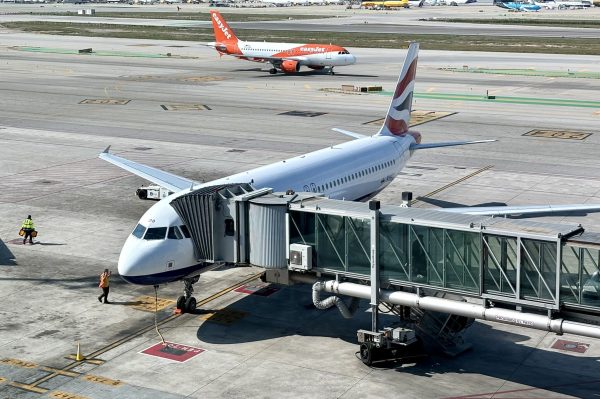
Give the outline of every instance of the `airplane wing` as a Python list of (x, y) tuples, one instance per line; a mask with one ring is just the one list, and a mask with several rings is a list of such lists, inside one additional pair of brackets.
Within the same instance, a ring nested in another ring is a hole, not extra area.
[(353, 132), (338, 128), (332, 128), (332, 130), (343, 134), (355, 138), (353, 139), (358, 139), (363, 138), (368, 136)]
[(431, 148), (446, 147), (453, 146), (466, 145), (483, 143), (494, 142), (498, 140), (493, 139), (488, 140), (465, 141), (449, 142), (444, 142), (424, 144), (414, 144), (410, 146), (410, 150), (430, 149)]
[(173, 192), (177, 192), (186, 188), (190, 188), (192, 184), (199, 184), (198, 182), (164, 171), (117, 156), (109, 153), (110, 145), (103, 152), (99, 154), (99, 158), (104, 160), (143, 178), (161, 186)]
[(493, 216), (516, 215), (565, 212), (584, 211), (600, 211), (600, 204), (571, 204), (569, 205), (544, 205), (522, 206), (503, 206), (481, 207), (468, 207), (448, 208), (436, 209), (439, 211), (450, 213), (457, 213), (473, 215), (488, 215)]

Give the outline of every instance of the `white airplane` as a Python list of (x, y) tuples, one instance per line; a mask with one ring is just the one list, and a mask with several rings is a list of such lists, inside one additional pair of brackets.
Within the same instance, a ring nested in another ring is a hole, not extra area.
[[(370, 197), (386, 187), (404, 167), (414, 151), (433, 148), (491, 142), (496, 140), (461, 141), (421, 144), (421, 134), (408, 129), (411, 111), (417, 61), (418, 43), (411, 43), (385, 120), (377, 135), (367, 136), (339, 129), (333, 129), (354, 138), (354, 140), (282, 161), (205, 183), (200, 183), (110, 154), (106, 148), (98, 157), (174, 192), (148, 209), (124, 244), (118, 262), (118, 271), (122, 278), (130, 283), (144, 285), (157, 285), (182, 280), (185, 284), (185, 295), (178, 298), (178, 307), (189, 311), (195, 309), (195, 299), (191, 296), (193, 285), (207, 266), (196, 259), (189, 231), (170, 203), (175, 198), (202, 188), (235, 183), (248, 183), (256, 189), (271, 187), (274, 191), (314, 191), (333, 199), (358, 200)], [(547, 212), (551, 211), (600, 209), (600, 206), (581, 205), (574, 208), (549, 207), (485, 207), (485, 214), (501, 215)], [(479, 214), (477, 207), (459, 209), (452, 208), (447, 211)]]
[(215, 49), (221, 55), (229, 55), (245, 60), (264, 63), (268, 62), (273, 65), (269, 72), (274, 75), (279, 69), (287, 74), (297, 73), (302, 65), (319, 71), (326, 68), (331, 75), (335, 66), (353, 65), (357, 58), (344, 48), (336, 45), (308, 43), (304, 44), (269, 42), (255, 42), (239, 40), (218, 11), (210, 11), (216, 41), (204, 45)]

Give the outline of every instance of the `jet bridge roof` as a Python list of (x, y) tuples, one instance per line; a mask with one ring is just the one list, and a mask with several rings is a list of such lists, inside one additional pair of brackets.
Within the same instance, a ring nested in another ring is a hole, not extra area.
[[(388, 219), (393, 222), (406, 224), (419, 225), (466, 231), (471, 230), (483, 230), (488, 233), (512, 235), (556, 241), (565, 237), (571, 237), (584, 231), (580, 224), (560, 224), (508, 218), (460, 214), (441, 211), (437, 210), (386, 205), (382, 205), (380, 210), (382, 220)], [(361, 218), (370, 218), (370, 211), (367, 203), (327, 199), (323, 197), (314, 196), (307, 198), (296, 199), (290, 203), (289, 209), (294, 210)]]

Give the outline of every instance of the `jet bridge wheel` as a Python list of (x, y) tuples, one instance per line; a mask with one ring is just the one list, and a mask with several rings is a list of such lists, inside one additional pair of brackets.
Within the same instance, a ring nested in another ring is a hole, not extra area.
[(359, 350), (360, 358), (363, 363), (368, 366), (371, 366), (373, 362), (373, 348), (371, 344), (367, 342), (366, 343), (362, 343)]

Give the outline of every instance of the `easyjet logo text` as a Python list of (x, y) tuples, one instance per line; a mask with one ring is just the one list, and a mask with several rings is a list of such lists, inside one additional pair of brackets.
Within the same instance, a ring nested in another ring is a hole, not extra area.
[(323, 47), (302, 47), (301, 46), (300, 51), (307, 52), (313, 52), (315, 53), (324, 52), (327, 50)]
[(221, 21), (219, 17), (215, 14), (213, 14), (213, 18), (215, 21), (220, 30), (221, 30), (227, 39), (231, 39), (231, 35), (228, 30), (228, 29)]

